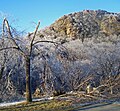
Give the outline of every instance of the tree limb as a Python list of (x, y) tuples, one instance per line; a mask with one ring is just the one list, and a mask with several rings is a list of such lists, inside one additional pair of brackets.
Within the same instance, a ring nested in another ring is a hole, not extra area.
[(54, 45), (58, 44), (58, 43), (51, 41), (44, 40), (42, 41), (38, 41), (34, 43), (33, 42), (33, 46), (37, 44), (42, 42), (53, 43)]
[(13, 38), (13, 36), (11, 32), (9, 24), (6, 18), (5, 18), (3, 22), (3, 38), (4, 36), (4, 31), (5, 33), (4, 28), (5, 26), (9, 35), (9, 37), (14, 44), (14, 45), (20, 49), (20, 48), (16, 42)]
[(30, 55), (31, 55), (33, 44), (34, 41), (39, 27), (40, 25), (40, 21), (39, 21), (34, 33), (32, 40), (30, 44)]
[(17, 47), (8, 47), (0, 49), (0, 51), (12, 49), (14, 49), (21, 53), (24, 57), (26, 56), (24, 52), (20, 49)]

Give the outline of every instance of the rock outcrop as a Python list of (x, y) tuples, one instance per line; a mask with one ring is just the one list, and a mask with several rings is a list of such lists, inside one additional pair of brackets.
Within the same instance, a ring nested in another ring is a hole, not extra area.
[(84, 38), (96, 37), (102, 34), (106, 35), (104, 36), (115, 35), (113, 34), (119, 35), (120, 33), (120, 14), (118, 13), (112, 13), (102, 10), (95, 10), (97, 11), (91, 10), (85, 10), (83, 11), (74, 13), (66, 15), (57, 20), (51, 25), (43, 30), (43, 35), (54, 36), (54, 38), (60, 37), (64, 36), (63, 37), (73, 38), (74, 39), (79, 38), (83, 39)]

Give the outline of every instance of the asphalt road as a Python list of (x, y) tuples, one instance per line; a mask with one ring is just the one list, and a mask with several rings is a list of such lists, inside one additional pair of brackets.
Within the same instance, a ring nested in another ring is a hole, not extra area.
[(118, 102), (114, 102), (116, 103), (105, 103), (92, 105), (83, 107), (84, 108), (79, 108), (72, 111), (120, 111), (120, 103)]

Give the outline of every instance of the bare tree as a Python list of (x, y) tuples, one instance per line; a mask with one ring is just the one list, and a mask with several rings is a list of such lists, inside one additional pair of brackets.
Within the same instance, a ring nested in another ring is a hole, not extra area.
[[(12, 47), (11, 45), (9, 45), (6, 47), (1, 48), (0, 51), (6, 50), (10, 50), (11, 49), (17, 51), (18, 53), (19, 54), (23, 56), (25, 61), (25, 65), (26, 81), (26, 101), (28, 102), (32, 102), (31, 88), (30, 79), (30, 66), (32, 53), (34, 48), (35, 48), (36, 44), (41, 43), (39, 42), (44, 42), (56, 44), (52, 41), (36, 41), (35, 43), (35, 39), (40, 23), (39, 21), (38, 24), (33, 34), (31, 35), (33, 35), (31, 41), (30, 40), (30, 44), (28, 47), (25, 42), (24, 45), (25, 43), (25, 48), (27, 48), (27, 51), (20, 47), (19, 43), (17, 42), (21, 40), (19, 40), (13, 36), (12, 31), (11, 33), (11, 28), (6, 18), (5, 18), (3, 22), (3, 37), (2, 39), (6, 40), (6, 39), (10, 41), (12, 43)], [(6, 34), (8, 36), (5, 36), (5, 32)]]
[(118, 80), (120, 80), (120, 58), (118, 54), (117, 54), (118, 52), (114, 50), (115, 51), (108, 51), (104, 50), (106, 51), (102, 51), (102, 54), (99, 54), (99, 55), (96, 62), (97, 64), (96, 74), (100, 76), (100, 85), (108, 87), (106, 89), (108, 92), (109, 90), (111, 95), (112, 94), (114, 93), (114, 89), (116, 89), (116, 85), (117, 87), (119, 83)]

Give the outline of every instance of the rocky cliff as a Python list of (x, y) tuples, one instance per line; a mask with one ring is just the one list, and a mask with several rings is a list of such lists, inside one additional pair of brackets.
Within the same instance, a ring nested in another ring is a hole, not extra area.
[(42, 32), (43, 36), (45, 35), (50, 36), (54, 36), (54, 38), (57, 38), (58, 36), (72, 38), (72, 39), (81, 38), (81, 39), (88, 38), (95, 36), (96, 37), (102, 34), (102, 35), (106, 36), (113, 35), (119, 35), (120, 33), (120, 13), (113, 13), (102, 10), (95, 10), (97, 11), (91, 10), (82, 10), (84, 11), (68, 14), (69, 15), (65, 15), (57, 20), (51, 25), (43, 30)]

